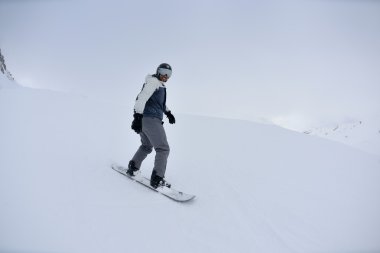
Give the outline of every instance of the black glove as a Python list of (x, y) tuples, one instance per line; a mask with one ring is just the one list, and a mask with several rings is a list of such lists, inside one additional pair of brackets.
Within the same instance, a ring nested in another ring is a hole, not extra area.
[(169, 120), (170, 125), (171, 124), (174, 124), (175, 122), (175, 117), (172, 115), (171, 111), (166, 111), (165, 114)]
[(134, 121), (133, 119), (131, 127), (138, 135), (142, 130), (142, 121), (143, 115), (139, 113), (134, 113), (133, 118), (134, 116)]

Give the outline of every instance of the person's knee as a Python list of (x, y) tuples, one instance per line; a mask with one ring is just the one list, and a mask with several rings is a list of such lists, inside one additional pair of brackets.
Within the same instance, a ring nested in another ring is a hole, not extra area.
[(156, 152), (159, 152), (168, 154), (170, 153), (170, 149), (169, 145), (162, 145), (156, 148), (155, 149)]
[(168, 145), (166, 145), (165, 150), (169, 155), (170, 152), (170, 146)]
[(152, 146), (148, 146), (142, 145), (142, 147), (145, 151), (145, 152), (149, 154), (150, 153), (153, 151), (153, 147)]

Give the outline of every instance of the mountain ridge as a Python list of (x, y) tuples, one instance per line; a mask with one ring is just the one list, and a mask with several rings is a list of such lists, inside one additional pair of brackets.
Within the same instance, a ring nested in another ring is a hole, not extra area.
[(0, 48), (0, 70), (9, 80), (14, 81), (14, 78), (9, 70), (8, 71), (5, 63), (5, 58), (2, 54)]
[(322, 126), (313, 128), (303, 132), (309, 135), (322, 137), (323, 138), (339, 142), (366, 152), (380, 156), (380, 118), (373, 117), (372, 119), (367, 118), (360, 120), (349, 120), (342, 123), (332, 124)]

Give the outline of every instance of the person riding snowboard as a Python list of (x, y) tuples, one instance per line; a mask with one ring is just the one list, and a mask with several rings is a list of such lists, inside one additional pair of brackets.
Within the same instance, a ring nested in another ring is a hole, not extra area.
[(154, 147), (156, 152), (153, 170), (151, 176), (151, 186), (155, 188), (162, 186), (170, 187), (171, 185), (164, 179), (166, 170), (167, 160), (170, 150), (163, 124), (163, 114), (165, 114), (169, 120), (170, 125), (175, 123), (175, 118), (166, 105), (166, 88), (165, 84), (172, 74), (172, 69), (170, 65), (166, 63), (162, 63), (158, 67), (155, 75), (147, 75), (141, 91), (138, 95), (135, 102), (133, 119), (131, 127), (134, 131), (140, 135), (141, 139), (141, 144), (132, 159), (129, 163), (127, 173), (131, 176), (136, 175), (139, 170), (144, 159), (151, 153)]

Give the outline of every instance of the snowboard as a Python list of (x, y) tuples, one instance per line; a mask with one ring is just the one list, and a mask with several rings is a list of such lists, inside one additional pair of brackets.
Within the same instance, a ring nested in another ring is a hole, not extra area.
[(130, 179), (142, 185), (171, 199), (178, 202), (187, 202), (195, 198), (195, 195), (185, 193), (181, 191), (179, 191), (171, 187), (172, 188), (165, 187), (161, 187), (153, 188), (150, 184), (150, 179), (147, 178), (141, 175), (140, 173), (135, 176), (130, 176), (127, 172), (128, 168), (126, 167), (121, 166), (117, 164), (112, 164), (111, 168), (116, 171)]

